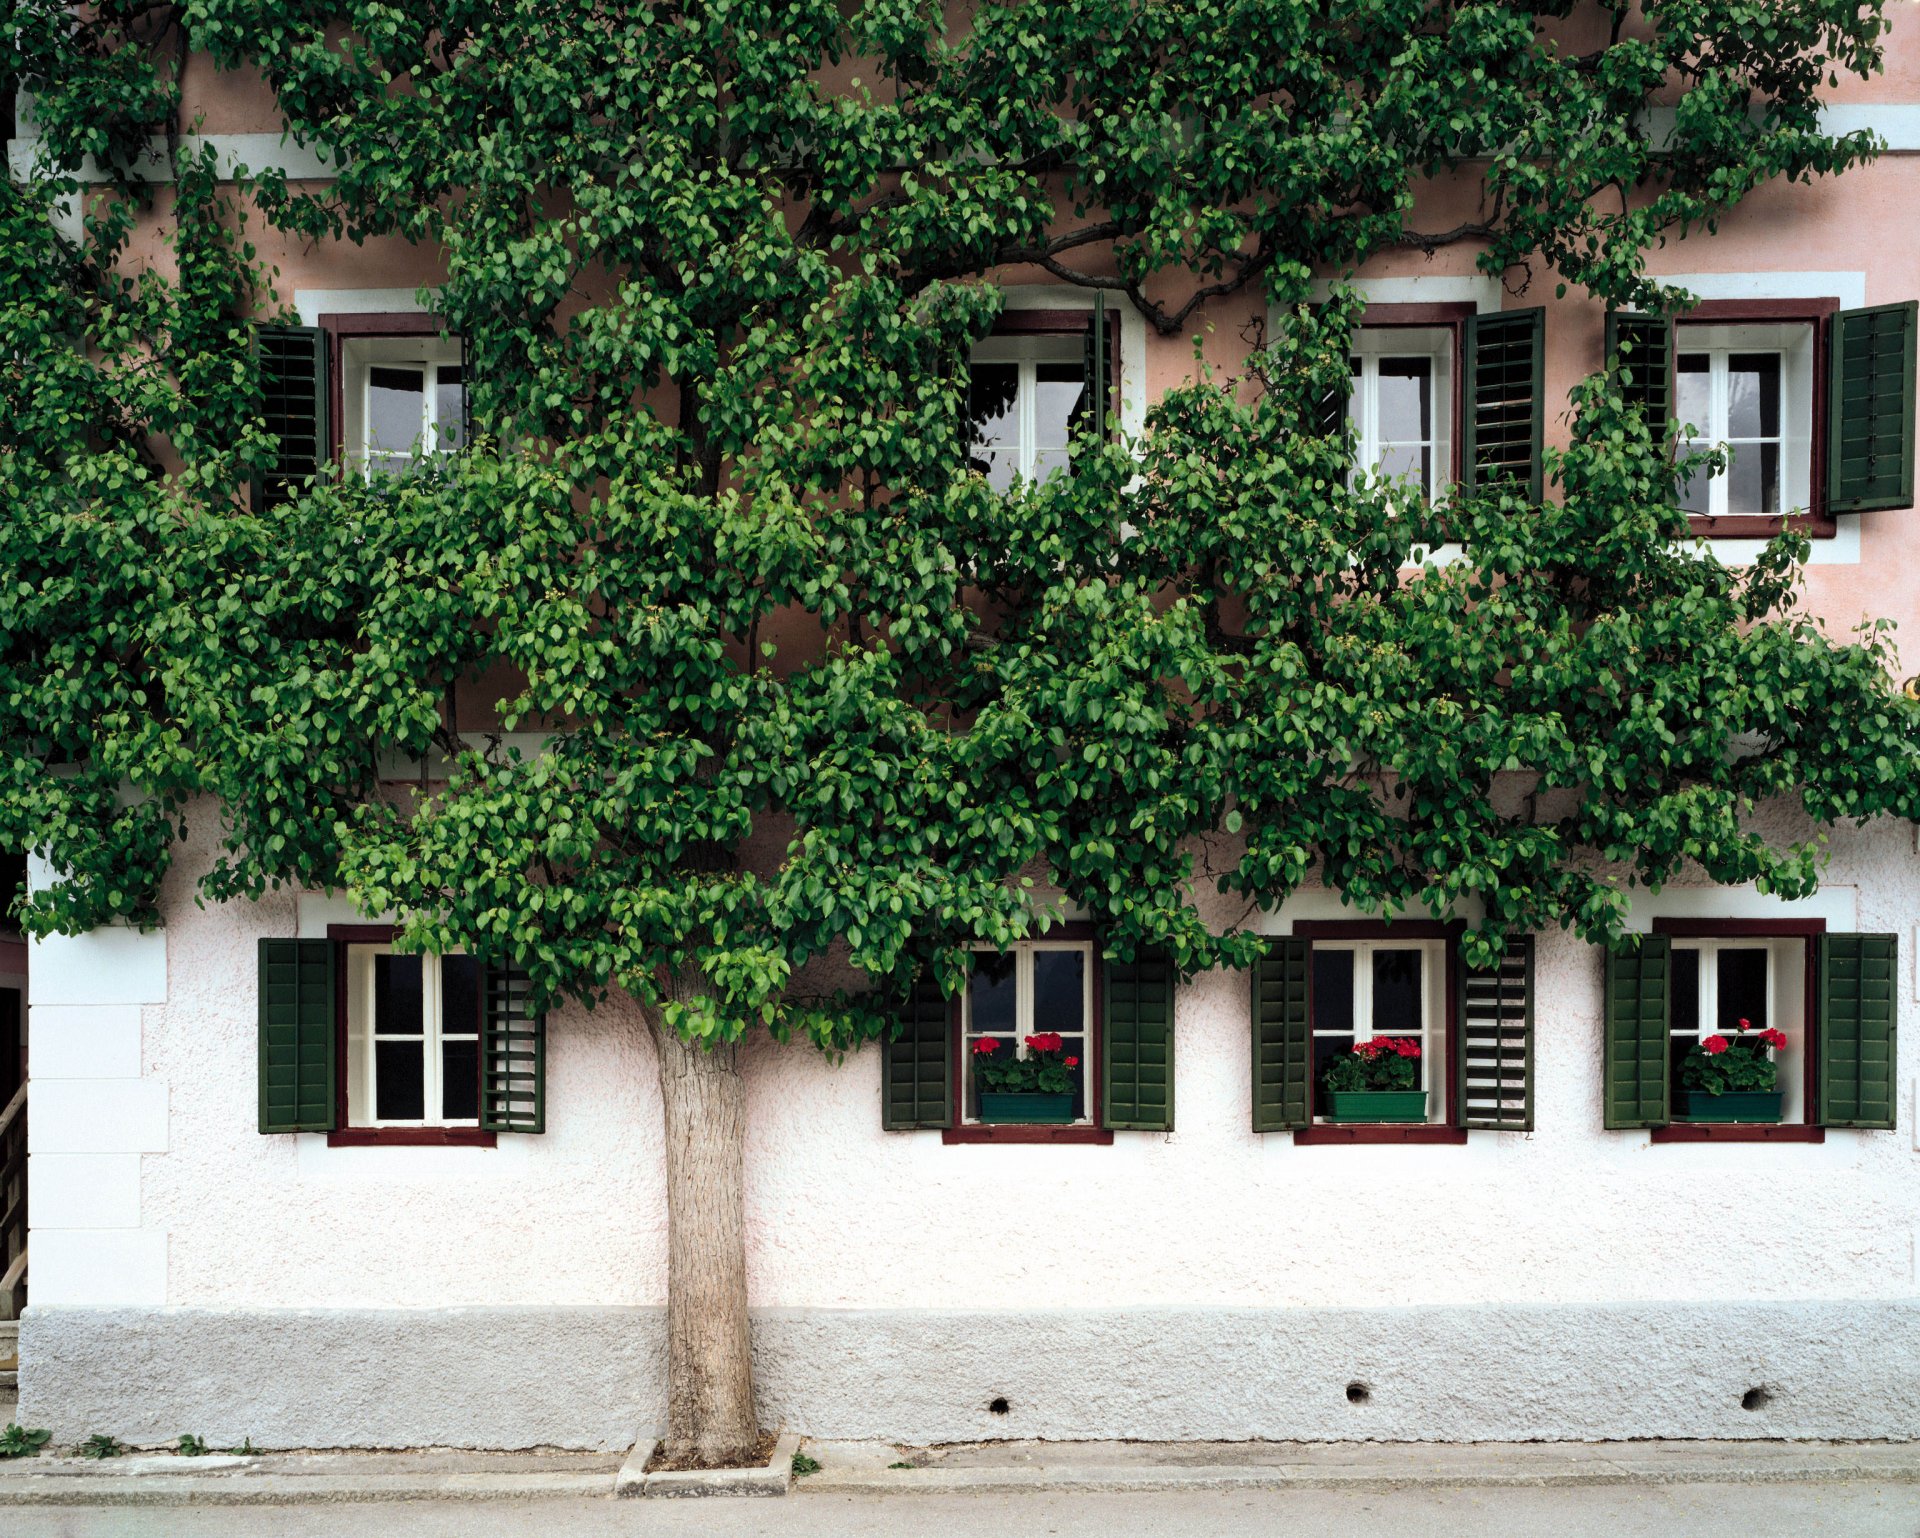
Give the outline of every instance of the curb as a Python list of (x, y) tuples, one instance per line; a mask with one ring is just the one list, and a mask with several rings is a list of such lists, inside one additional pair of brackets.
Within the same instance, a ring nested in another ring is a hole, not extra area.
[(605, 1497), (611, 1493), (611, 1476), (600, 1474), (459, 1474), (425, 1477), (414, 1475), (178, 1475), (163, 1477), (144, 1475), (19, 1475), (0, 1479), (0, 1507), (63, 1506), (165, 1507), (178, 1506), (262, 1506), (403, 1501), (482, 1501), (500, 1499)]
[(655, 1440), (644, 1438), (636, 1444), (614, 1480), (614, 1495), (624, 1498), (780, 1497), (788, 1494), (792, 1483), (791, 1464), (802, 1440), (797, 1434), (780, 1433), (767, 1463), (758, 1469), (703, 1470), (646, 1472), (645, 1467), (658, 1444)]

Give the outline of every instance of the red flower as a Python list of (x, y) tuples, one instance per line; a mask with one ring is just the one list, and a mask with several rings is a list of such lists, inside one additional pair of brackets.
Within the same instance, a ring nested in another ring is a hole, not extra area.
[(1063, 1038), (1057, 1033), (1037, 1033), (1026, 1038), (1026, 1045), (1034, 1052), (1057, 1052), (1063, 1049)]
[(1702, 1050), (1709, 1055), (1718, 1055), (1728, 1050), (1729, 1044), (1726, 1038), (1718, 1033), (1704, 1039), (1701, 1043)]
[(1738, 1020), (1737, 1024), (1739, 1032), (1744, 1033), (1751, 1029), (1751, 1021), (1747, 1018), (1743, 1017)]
[(1065, 1058), (1065, 1066), (1068, 1068), (1074, 1068), (1079, 1066), (1080, 1060), (1077, 1056), (1069, 1056)]
[(979, 1038), (974, 1044), (972, 1050), (975, 1055), (990, 1055), (998, 1051), (998, 1041), (993, 1038)]
[(1420, 1043), (1414, 1038), (1400, 1038), (1391, 1043), (1393, 1051), (1402, 1058), (1417, 1059), (1421, 1054)]
[(1776, 1050), (1784, 1049), (1787, 1045), (1787, 1037), (1778, 1029), (1770, 1028), (1760, 1033), (1759, 1040), (1764, 1046)]

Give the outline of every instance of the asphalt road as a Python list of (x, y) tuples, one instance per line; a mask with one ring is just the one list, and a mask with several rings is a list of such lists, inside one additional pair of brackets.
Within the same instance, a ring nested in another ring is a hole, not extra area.
[(431, 1538), (761, 1538), (893, 1538), (923, 1534), (946, 1538), (1364, 1538), (1775, 1538), (1920, 1538), (1920, 1484), (1823, 1483), (1404, 1490), (1384, 1493), (1332, 1490), (845, 1497), (801, 1494), (783, 1500), (669, 1501), (565, 1500), (341, 1504), (294, 1507), (0, 1509), (0, 1531), (8, 1538)]

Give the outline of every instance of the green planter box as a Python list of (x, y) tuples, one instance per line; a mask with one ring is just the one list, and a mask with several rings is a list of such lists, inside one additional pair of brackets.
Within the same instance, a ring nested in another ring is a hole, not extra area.
[(1782, 1117), (1782, 1091), (1762, 1091), (1726, 1092), (1716, 1096), (1700, 1091), (1676, 1088), (1674, 1092), (1674, 1115), (1676, 1120), (1697, 1123), (1779, 1123)]
[(982, 1090), (979, 1094), (979, 1116), (982, 1122), (1005, 1124), (1067, 1124), (1073, 1121), (1073, 1097), (1071, 1093), (1047, 1094), (1024, 1092), (995, 1092)]
[(1387, 1123), (1424, 1123), (1427, 1117), (1427, 1091), (1362, 1091), (1328, 1092), (1325, 1114), (1334, 1122)]

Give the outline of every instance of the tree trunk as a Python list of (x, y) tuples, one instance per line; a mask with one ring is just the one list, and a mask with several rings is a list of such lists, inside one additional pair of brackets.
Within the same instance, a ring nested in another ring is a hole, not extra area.
[(665, 1122), (668, 1231), (668, 1426), (663, 1455), (708, 1466), (738, 1466), (752, 1457), (759, 1435), (753, 1400), (744, 1239), (744, 1089), (734, 1044), (706, 1048), (685, 1042), (653, 1019), (648, 1020), (657, 1051)]

